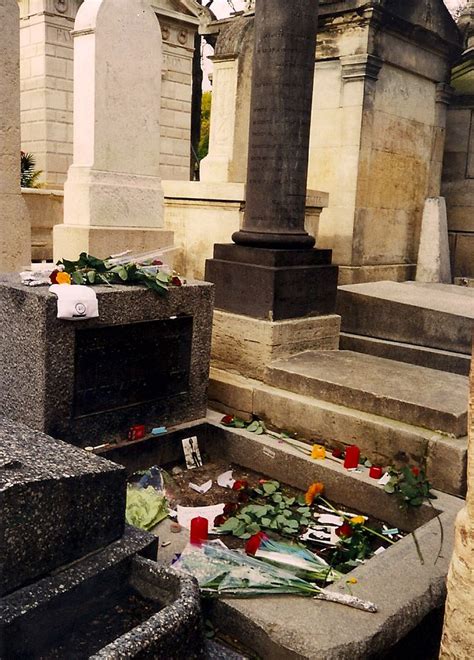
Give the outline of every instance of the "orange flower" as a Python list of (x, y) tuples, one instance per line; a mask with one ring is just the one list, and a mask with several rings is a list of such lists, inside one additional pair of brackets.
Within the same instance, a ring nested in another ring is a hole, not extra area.
[(56, 276), (56, 282), (59, 284), (71, 284), (71, 278), (69, 274), (65, 272), (58, 272)]
[(319, 482), (314, 482), (308, 489), (305, 495), (305, 501), (308, 506), (312, 505), (313, 502), (316, 497), (323, 493), (324, 489), (323, 483)]

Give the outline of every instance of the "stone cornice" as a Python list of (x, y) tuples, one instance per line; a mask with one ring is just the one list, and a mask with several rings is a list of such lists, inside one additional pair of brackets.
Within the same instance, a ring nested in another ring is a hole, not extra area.
[(340, 59), (342, 70), (342, 79), (344, 83), (364, 80), (369, 80), (376, 81), (383, 64), (383, 60), (375, 56), (367, 54), (363, 54), (359, 55), (342, 56)]

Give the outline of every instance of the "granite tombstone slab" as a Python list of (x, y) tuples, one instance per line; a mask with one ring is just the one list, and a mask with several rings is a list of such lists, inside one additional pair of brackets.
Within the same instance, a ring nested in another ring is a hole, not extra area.
[(195, 283), (180, 287), (172, 287), (164, 298), (140, 286), (96, 287), (100, 318), (74, 322), (57, 320), (56, 315), (56, 298), (43, 287), (32, 288), (21, 285), (17, 276), (0, 277), (0, 414), (67, 441), (84, 446), (98, 444), (101, 439), (123, 438), (130, 426), (137, 424), (170, 426), (205, 416), (210, 355), (213, 295), (213, 287), (205, 283)]
[(124, 527), (125, 488), (126, 478), (123, 468), (14, 422), (0, 417), (0, 596), (17, 589), (57, 568), (105, 546), (121, 537)]

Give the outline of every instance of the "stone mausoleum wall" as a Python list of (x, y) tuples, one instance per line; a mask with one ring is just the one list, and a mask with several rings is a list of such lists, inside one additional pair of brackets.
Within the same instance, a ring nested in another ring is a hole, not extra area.
[[(73, 126), (73, 43), (71, 34), (76, 14), (83, 0), (18, 0), (20, 8), (21, 70), (21, 95), (22, 149), (36, 155), (37, 168), (43, 171), (41, 179), (49, 189), (63, 186), (72, 158)], [(158, 17), (162, 31), (164, 64), (162, 74), (161, 155), (161, 174), (164, 179), (189, 179), (190, 165), (191, 96), (192, 90), (192, 61), (194, 49), (194, 37), (200, 21), (183, 4), (165, 0), (151, 0), (151, 4)]]
[[(460, 33), (442, 0), (422, 0), (412, 3), (389, 0), (320, 0), (308, 181), (308, 188), (329, 192), (329, 206), (322, 212), (317, 247), (332, 248), (334, 261), (340, 265), (340, 283), (386, 279), (405, 280), (414, 276), (423, 207), (426, 197), (439, 195), (451, 66), (462, 50)], [(242, 17), (209, 23), (207, 30), (218, 34), (214, 62), (214, 83), (209, 156), (201, 164), (202, 181), (245, 182), (248, 126), (242, 119), (249, 115), (250, 95), (247, 80), (251, 73), (248, 41), (253, 30), (253, 16), (250, 11)], [(228, 116), (240, 117), (238, 122), (225, 121)]]

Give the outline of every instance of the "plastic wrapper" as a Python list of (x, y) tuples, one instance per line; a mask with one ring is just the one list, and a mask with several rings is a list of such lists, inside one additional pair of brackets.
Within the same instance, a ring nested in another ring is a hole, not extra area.
[(303, 596), (311, 596), (316, 599), (337, 603), (372, 613), (377, 611), (376, 604), (348, 594), (328, 591), (298, 577), (290, 572), (233, 550), (229, 550), (221, 541), (217, 540), (209, 542), (200, 547), (188, 546), (174, 565), (176, 569), (196, 577), (202, 594), (226, 597), (247, 597), (266, 596), (278, 594), (289, 594)]
[(156, 250), (145, 252), (133, 252), (129, 250), (119, 254), (113, 255), (107, 259), (107, 264), (111, 267), (134, 263), (149, 271), (150, 273), (154, 273), (159, 270), (171, 273), (174, 269), (175, 262), (178, 254), (178, 249), (172, 246), (168, 246)]

